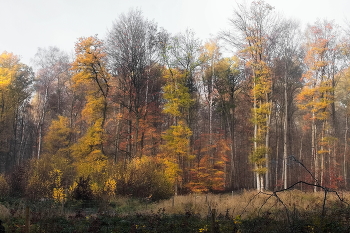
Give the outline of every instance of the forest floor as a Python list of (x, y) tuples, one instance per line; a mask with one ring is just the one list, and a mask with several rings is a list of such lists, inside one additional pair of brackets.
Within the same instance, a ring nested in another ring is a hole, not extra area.
[[(113, 201), (68, 202), (63, 205), (49, 200), (33, 202), (26, 202), (20, 199), (0, 201), (0, 217), (7, 232), (46, 232), (50, 233), (61, 232), (169, 232), (350, 232), (350, 193), (317, 192), (317, 193), (293, 190), (279, 193), (268, 192), (259, 194), (255, 191), (245, 191), (227, 194), (194, 194), (183, 196), (176, 196), (168, 200), (153, 202), (146, 200), (122, 197), (116, 197)], [(25, 229), (30, 221), (30, 229)]]

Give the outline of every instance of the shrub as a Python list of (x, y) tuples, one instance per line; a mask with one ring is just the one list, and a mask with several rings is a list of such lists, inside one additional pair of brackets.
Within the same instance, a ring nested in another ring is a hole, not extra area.
[(6, 207), (4, 205), (0, 204), (0, 220), (4, 220), (10, 218), (11, 214), (10, 215), (10, 210)]
[(114, 178), (110, 178), (105, 182), (104, 189), (104, 194), (105, 194), (109, 197), (114, 197), (116, 193), (117, 187), (117, 183)]
[(24, 196), (25, 194), (27, 179), (28, 174), (27, 174), (25, 166), (16, 166), (10, 175), (10, 183), (9, 181), (10, 187), (10, 195), (15, 197)]
[(172, 196), (173, 192), (171, 183), (165, 175), (161, 165), (155, 159), (151, 157), (144, 156), (141, 158), (136, 158), (130, 161), (127, 165), (125, 170), (120, 174), (124, 174), (117, 180), (118, 185), (117, 186), (118, 193), (125, 195), (131, 195), (135, 197), (145, 198), (150, 196), (154, 200), (166, 199)]
[(76, 185), (73, 191), (72, 197), (76, 200), (81, 200), (86, 201), (95, 199), (91, 188), (90, 181), (91, 181), (89, 175), (87, 178), (83, 177), (79, 177), (79, 179), (76, 183)]
[(52, 196), (51, 193), (51, 186), (53, 185), (54, 181), (51, 180), (50, 171), (52, 170), (52, 166), (51, 161), (50, 161), (48, 156), (46, 156), (39, 159), (33, 159), (30, 161), (30, 165), (27, 173), (26, 190), (26, 196), (30, 199), (34, 199), (47, 198)]
[(6, 179), (5, 176), (1, 174), (0, 177), (0, 196), (3, 197), (7, 197), (9, 194), (10, 188)]

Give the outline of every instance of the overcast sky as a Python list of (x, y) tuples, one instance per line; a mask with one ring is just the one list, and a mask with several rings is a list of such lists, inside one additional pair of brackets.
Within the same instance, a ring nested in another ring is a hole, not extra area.
[[(139, 8), (147, 19), (153, 20), (160, 26), (174, 34), (186, 30), (187, 28), (191, 29), (204, 41), (221, 31), (229, 28), (228, 20), (231, 16), (237, 1), (242, 4), (242, 0), (97, 0), (0, 0), (0, 53), (4, 51), (11, 52), (21, 57), (24, 63), (31, 65), (30, 59), (34, 57), (38, 47), (56, 46), (67, 52), (72, 53), (74, 49), (74, 45), (78, 38), (98, 34), (99, 38), (104, 39), (113, 22), (122, 13), (127, 13), (130, 8)], [(345, 20), (350, 18), (347, 14), (350, 10), (350, 0), (266, 0), (266, 2), (275, 7), (275, 11), (282, 13), (287, 17), (298, 19), (303, 23), (313, 23), (319, 18), (334, 19), (338, 24), (343, 25)], [(248, 4), (251, 0), (245, 0)]]

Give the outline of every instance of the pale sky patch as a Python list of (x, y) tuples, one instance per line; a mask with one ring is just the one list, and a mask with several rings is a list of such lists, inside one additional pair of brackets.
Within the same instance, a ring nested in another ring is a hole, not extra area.
[[(78, 38), (98, 34), (99, 38), (104, 39), (108, 30), (121, 13), (127, 13), (130, 8), (140, 8), (147, 19), (152, 20), (173, 34), (191, 29), (195, 32), (198, 37), (204, 41), (217, 35), (218, 31), (229, 29), (228, 19), (232, 16), (233, 10), (239, 0), (114, 0), (101, 0), (97, 1), (89, 0), (0, 0), (0, 26), (1, 30), (0, 37), (0, 53), (4, 51), (12, 52), (22, 58), (22, 62), (30, 65), (30, 59), (34, 57), (38, 47), (56, 46), (70, 54), (74, 49), (74, 45)], [(312, 24), (318, 19), (334, 19), (337, 24), (343, 25), (350, 8), (350, 1), (346, 0), (266, 0), (266, 2), (275, 7), (275, 11), (280, 12), (288, 18), (292, 17), (301, 21), (304, 25), (308, 23)], [(252, 1), (246, 1), (248, 5)]]

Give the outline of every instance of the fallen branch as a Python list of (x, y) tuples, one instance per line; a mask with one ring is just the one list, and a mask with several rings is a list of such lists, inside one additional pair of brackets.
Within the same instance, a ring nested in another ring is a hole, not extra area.
[(266, 204), (270, 198), (275, 197), (277, 201), (278, 202), (282, 204), (285, 210), (287, 219), (289, 225), (291, 225), (290, 216), (290, 212), (287, 205), (286, 205), (278, 195), (278, 193), (279, 193), (291, 190), (295, 188), (298, 184), (304, 184), (310, 186), (316, 187), (321, 189), (324, 191), (324, 195), (322, 207), (322, 211), (321, 215), (323, 218), (326, 214), (326, 207), (327, 197), (328, 193), (335, 193), (340, 202), (344, 203), (349, 206), (349, 203), (348, 203), (341, 197), (337, 191), (329, 188), (320, 184), (319, 182), (309, 169), (301, 162), (293, 156), (289, 157), (295, 162), (301, 165), (310, 175), (315, 182), (316, 183), (311, 183), (304, 181), (298, 181), (286, 188), (285, 188), (271, 192), (273, 193), (264, 192), (260, 191), (251, 198), (243, 210), (240, 216), (244, 213), (245, 213), (247, 208), (254, 199), (261, 194), (267, 195), (268, 197), (264, 202), (259, 209), (258, 214), (259, 216), (262, 209)]

